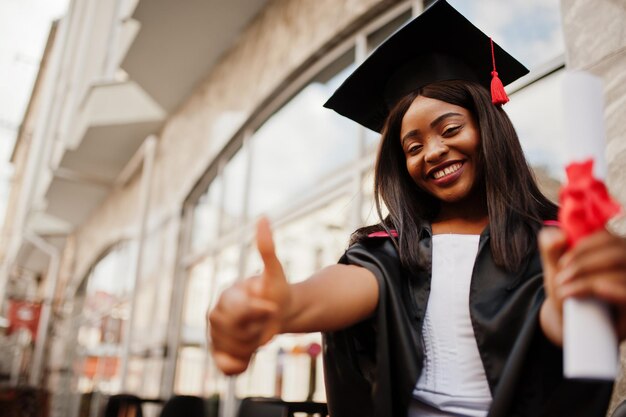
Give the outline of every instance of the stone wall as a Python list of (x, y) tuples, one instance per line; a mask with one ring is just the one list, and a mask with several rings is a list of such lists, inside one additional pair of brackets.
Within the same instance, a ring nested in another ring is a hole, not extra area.
[[(605, 119), (607, 139), (606, 155), (608, 167), (607, 183), (612, 194), (618, 198), (622, 204), (626, 205), (626, 140), (626, 87), (626, 3), (622, 0), (562, 0), (561, 4), (568, 68), (588, 71), (602, 78), (604, 82), (605, 98)], [(626, 218), (614, 224), (619, 233), (626, 234)]]
[[(626, 117), (626, 2), (622, 0), (562, 0), (561, 4), (567, 55), (567, 64), (570, 69), (578, 69), (588, 71), (602, 78), (604, 82), (605, 96), (605, 119), (607, 139), (606, 155), (608, 167), (607, 184), (611, 193), (626, 207)], [(622, 346), (622, 369), (615, 387), (613, 399), (609, 413), (622, 401), (626, 399), (626, 349)], [(612, 225), (619, 234), (626, 235), (626, 216), (622, 217)]]

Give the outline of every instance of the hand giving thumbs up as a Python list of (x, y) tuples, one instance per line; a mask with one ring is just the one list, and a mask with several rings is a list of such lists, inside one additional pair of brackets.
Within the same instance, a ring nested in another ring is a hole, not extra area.
[(281, 325), (291, 299), (291, 290), (280, 262), (276, 255), (270, 226), (267, 218), (261, 218), (257, 224), (257, 248), (261, 256), (264, 266), (262, 273), (236, 283), (221, 294), (215, 306), (208, 314), (209, 329), (213, 355), (219, 369), (227, 375), (239, 374), (246, 369), (253, 353), (281, 330)]

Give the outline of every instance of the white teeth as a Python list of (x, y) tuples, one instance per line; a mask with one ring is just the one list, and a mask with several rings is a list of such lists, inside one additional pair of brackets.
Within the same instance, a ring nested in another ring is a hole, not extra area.
[(455, 172), (463, 165), (459, 162), (451, 165), (445, 168), (434, 173), (433, 176), (436, 179), (438, 179)]

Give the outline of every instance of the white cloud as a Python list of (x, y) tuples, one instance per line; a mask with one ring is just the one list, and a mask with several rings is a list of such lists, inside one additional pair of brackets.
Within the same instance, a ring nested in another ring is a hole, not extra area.
[(527, 65), (533, 67), (561, 53), (564, 48), (561, 30), (560, 8), (558, 0), (510, 0), (506, 1), (498, 0), (450, 0), (451, 4), (470, 19), (477, 26), (502, 46)]

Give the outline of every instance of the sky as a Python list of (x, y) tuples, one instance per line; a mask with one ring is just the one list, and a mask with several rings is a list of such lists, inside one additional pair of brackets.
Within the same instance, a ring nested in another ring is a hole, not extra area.
[(527, 66), (533, 67), (553, 58), (556, 54), (561, 53), (564, 47), (561, 29), (560, 1), (553, 0), (448, 0), (451, 4), (510, 53)]
[(18, 129), (28, 103), (52, 22), (65, 14), (69, 0), (0, 0), (0, 189), (0, 224), (4, 216), (4, 210), (8, 196), (10, 181), (13, 169), (9, 162)]

